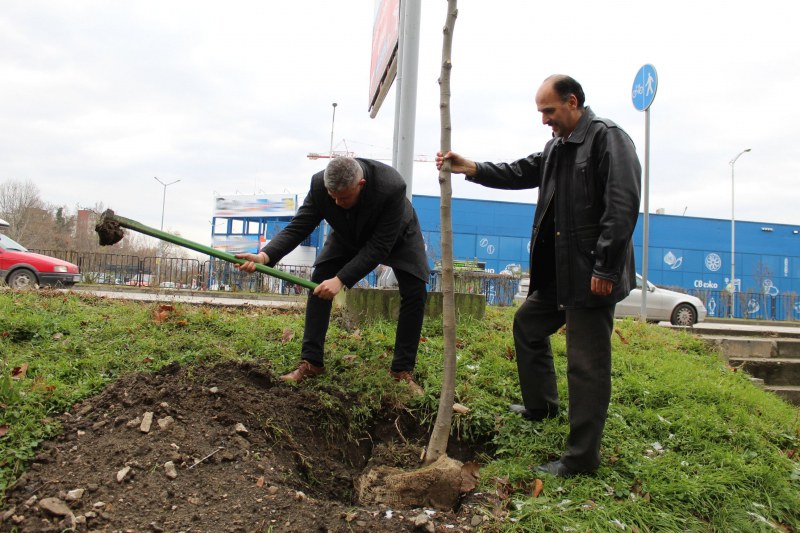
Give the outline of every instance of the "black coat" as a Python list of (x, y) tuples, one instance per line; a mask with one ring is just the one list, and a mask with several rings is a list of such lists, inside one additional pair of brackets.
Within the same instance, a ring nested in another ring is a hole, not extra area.
[(405, 271), (424, 281), (428, 282), (429, 270), (427, 256), (419, 222), (410, 201), (406, 197), (406, 185), (401, 175), (392, 167), (373, 160), (358, 158), (366, 183), (359, 196), (357, 204), (348, 211), (336, 205), (324, 185), (322, 170), (312, 177), (310, 189), (303, 204), (288, 225), (261, 249), (271, 258), (268, 266), (273, 266), (311, 234), (324, 218), (332, 230), (316, 260), (315, 265), (331, 260), (344, 258), (348, 261), (336, 275), (347, 287), (351, 287), (381, 264)]
[[(636, 285), (632, 235), (638, 218), (640, 199), (641, 168), (633, 143), (627, 134), (613, 122), (598, 117), (587, 107), (569, 139), (555, 138), (548, 142), (544, 150), (509, 164), (477, 163), (478, 174), (468, 180), (490, 187), (504, 189), (540, 188), (531, 236), (531, 291), (535, 290), (536, 250), (545, 213), (549, 209), (553, 209), (555, 264), (558, 309), (605, 306), (621, 301)], [(613, 281), (612, 295), (598, 296), (591, 293), (591, 280), (593, 276)]]

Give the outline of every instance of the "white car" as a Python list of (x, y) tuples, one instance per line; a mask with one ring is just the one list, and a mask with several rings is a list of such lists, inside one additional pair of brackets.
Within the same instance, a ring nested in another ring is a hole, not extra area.
[[(670, 321), (673, 325), (684, 326), (691, 326), (706, 319), (707, 311), (702, 301), (694, 296), (658, 287), (647, 281), (648, 290), (646, 298), (646, 308), (647, 320), (652, 322), (663, 321)], [(637, 273), (637, 287), (624, 299), (616, 305), (615, 316), (619, 318), (629, 316), (638, 318), (641, 314), (642, 286), (642, 277)]]
[[(686, 294), (657, 287), (648, 281), (647, 306), (647, 320), (652, 322), (669, 321), (674, 325), (685, 326), (691, 326), (705, 319), (707, 311), (703, 303), (699, 298)], [(615, 314), (616, 319), (629, 316), (637, 318), (641, 315), (642, 281), (641, 275), (637, 274), (637, 287), (624, 299), (616, 305)], [(521, 279), (519, 289), (514, 298), (514, 302), (521, 303), (527, 297), (530, 280), (526, 277)]]
[(530, 279), (529, 277), (524, 277), (520, 279), (518, 290), (515, 294), (513, 300), (518, 304), (520, 304), (527, 298), (529, 289)]

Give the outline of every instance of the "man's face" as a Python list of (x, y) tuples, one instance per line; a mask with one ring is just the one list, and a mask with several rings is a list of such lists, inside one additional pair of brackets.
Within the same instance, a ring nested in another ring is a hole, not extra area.
[(553, 134), (557, 137), (561, 137), (565, 138), (570, 135), (576, 126), (581, 116), (581, 113), (577, 106), (577, 98), (571, 94), (566, 102), (561, 99), (552, 86), (552, 84), (545, 84), (538, 91), (536, 95), (536, 102), (538, 111), (542, 114), (542, 123), (552, 128)]
[(358, 200), (360, 194), (366, 182), (366, 180), (362, 178), (354, 185), (336, 192), (328, 191), (329, 196), (335, 201), (336, 205), (346, 210), (348, 210), (355, 206)]

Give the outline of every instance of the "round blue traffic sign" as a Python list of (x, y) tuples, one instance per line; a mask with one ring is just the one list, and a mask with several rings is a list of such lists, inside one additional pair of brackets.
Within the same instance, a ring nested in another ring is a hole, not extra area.
[(655, 67), (649, 64), (644, 64), (637, 73), (633, 82), (632, 95), (633, 106), (640, 111), (644, 111), (648, 109), (654, 100), (657, 88), (658, 79)]

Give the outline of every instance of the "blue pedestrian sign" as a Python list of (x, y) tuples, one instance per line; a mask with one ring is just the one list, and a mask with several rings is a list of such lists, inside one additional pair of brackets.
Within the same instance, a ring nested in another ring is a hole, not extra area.
[(633, 83), (632, 94), (632, 99), (634, 107), (640, 111), (646, 111), (650, 106), (654, 100), (657, 88), (658, 79), (655, 67), (649, 64), (645, 64), (640, 69), (636, 75)]

